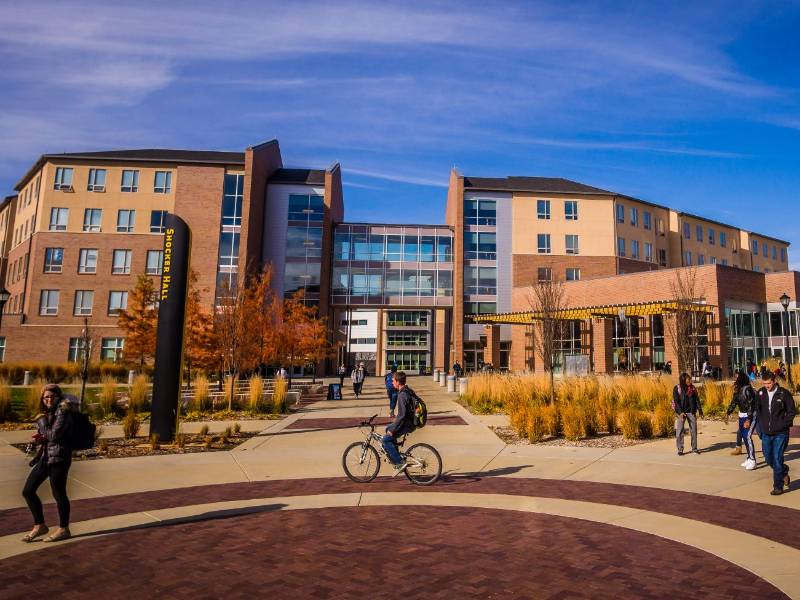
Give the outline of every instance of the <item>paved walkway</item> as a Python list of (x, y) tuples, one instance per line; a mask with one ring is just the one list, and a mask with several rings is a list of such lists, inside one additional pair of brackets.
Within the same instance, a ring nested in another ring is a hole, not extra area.
[[(407, 597), (662, 597), (687, 594), (729, 598), (754, 593), (762, 597), (800, 597), (800, 519), (800, 492), (770, 497), (771, 475), (764, 467), (748, 473), (738, 466), (742, 459), (728, 455), (734, 425), (702, 424), (700, 439), (702, 454), (677, 457), (670, 439), (615, 450), (548, 446), (506, 446), (485, 424), (499, 421), (469, 414), (428, 378), (417, 378), (411, 384), (428, 402), (431, 425), (413, 435), (413, 440), (433, 443), (444, 457), (445, 478), (433, 488), (418, 488), (403, 480), (382, 477), (368, 485), (357, 485), (342, 477), (341, 451), (360, 436), (353, 426), (360, 418), (389, 414), (380, 380), (368, 379), (363, 398), (316, 403), (283, 420), (265, 423), (261, 434), (230, 452), (75, 462), (70, 485), (76, 538), (56, 547), (18, 542), (30, 519), (18, 493), (29, 470), (20, 453), (3, 442), (13, 436), (0, 433), (0, 568), (10, 597), (23, 597), (80, 543), (82, 556), (99, 557), (81, 562), (79, 576), (70, 579), (74, 597), (88, 596), (98, 589), (116, 596), (143, 597), (156, 590), (171, 596), (240, 597), (272, 593), (282, 597), (351, 597), (397, 591)], [(800, 453), (795, 443), (788, 453), (791, 465)], [(411, 577), (396, 565), (415, 565)]]

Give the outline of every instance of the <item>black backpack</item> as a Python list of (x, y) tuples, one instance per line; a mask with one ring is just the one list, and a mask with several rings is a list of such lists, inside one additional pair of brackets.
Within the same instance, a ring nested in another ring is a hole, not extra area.
[(71, 412), (72, 417), (71, 446), (72, 450), (86, 450), (94, 447), (95, 443), (96, 425), (91, 422), (86, 414), (77, 410)]

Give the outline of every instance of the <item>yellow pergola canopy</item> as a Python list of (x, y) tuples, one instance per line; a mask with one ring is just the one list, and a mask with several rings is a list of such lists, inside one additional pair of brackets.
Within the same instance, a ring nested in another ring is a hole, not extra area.
[[(699, 301), (687, 302), (681, 302), (673, 300), (661, 301), (568, 308), (555, 312), (551, 317), (561, 320), (581, 320), (595, 317), (600, 318), (612, 318), (618, 316), (623, 309), (626, 317), (641, 317), (686, 311), (702, 313), (711, 313), (714, 306)], [(542, 311), (523, 311), (493, 314), (489, 313), (478, 314), (470, 316), (472, 322), (478, 324), (531, 324), (546, 317)]]

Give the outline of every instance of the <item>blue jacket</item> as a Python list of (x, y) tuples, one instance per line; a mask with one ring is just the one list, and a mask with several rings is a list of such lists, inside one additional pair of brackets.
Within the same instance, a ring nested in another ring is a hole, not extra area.
[(386, 374), (385, 379), (385, 384), (387, 391), (391, 393), (395, 391), (393, 383), (393, 373), (390, 372)]

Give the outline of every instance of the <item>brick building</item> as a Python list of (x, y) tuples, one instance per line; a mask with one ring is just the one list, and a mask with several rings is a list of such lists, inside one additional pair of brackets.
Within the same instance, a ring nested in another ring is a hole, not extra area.
[[(797, 298), (797, 278), (788, 270), (788, 242), (646, 201), (564, 179), (531, 177), (479, 178), (451, 172), (443, 225), (345, 223), (340, 165), (325, 169), (285, 168), (276, 139), (238, 152), (179, 150), (132, 150), (42, 155), (15, 186), (16, 194), (0, 202), (0, 278), (12, 299), (4, 306), (0, 343), (0, 360), (62, 362), (79, 358), (78, 337), (87, 318), (101, 340), (93, 350), (95, 358), (118, 361), (124, 340), (115, 320), (139, 274), (160, 277), (164, 213), (173, 212), (187, 221), (193, 233), (191, 263), (198, 274), (203, 303), (211, 307), (223, 285), (235, 285), (243, 273), (272, 264), (275, 290), (282, 297), (302, 288), (330, 324), (331, 339), (341, 345), (337, 362), (367, 361), (378, 372), (393, 363), (412, 371), (446, 367), (458, 359), (469, 371), (487, 362), (499, 368), (540, 369), (530, 347), (529, 332), (502, 315), (526, 310), (528, 287), (542, 279), (565, 280), (571, 307), (668, 301), (672, 268), (696, 267), (711, 317), (706, 354), (720, 368), (786, 351), (783, 330), (797, 352), (797, 318), (794, 301), (785, 326), (775, 304), (782, 293)], [(574, 323), (563, 345), (562, 362), (586, 356), (593, 371), (613, 371), (619, 361), (621, 336), (631, 348), (629, 360), (654, 369), (670, 358), (658, 315), (632, 316), (622, 337), (619, 318), (590, 318)]]

